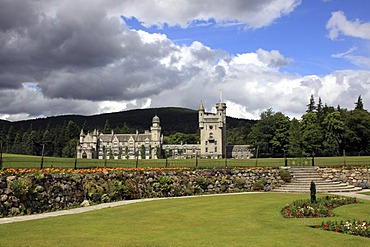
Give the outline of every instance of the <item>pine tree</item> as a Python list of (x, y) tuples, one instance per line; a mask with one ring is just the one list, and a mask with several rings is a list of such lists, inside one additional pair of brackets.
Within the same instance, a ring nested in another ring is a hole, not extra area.
[(314, 112), (316, 110), (315, 101), (313, 95), (311, 95), (309, 105), (308, 103), (307, 108), (306, 112), (308, 113), (309, 112)]
[(103, 133), (108, 134), (111, 130), (110, 126), (109, 121), (110, 120), (106, 119), (105, 124), (103, 128)]
[(361, 96), (360, 94), (357, 101), (355, 104), (355, 110), (364, 110), (364, 108)]

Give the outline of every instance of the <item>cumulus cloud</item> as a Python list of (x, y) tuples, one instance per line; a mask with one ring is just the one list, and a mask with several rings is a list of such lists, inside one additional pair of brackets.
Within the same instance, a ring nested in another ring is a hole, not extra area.
[(366, 39), (370, 39), (370, 22), (365, 23), (361, 23), (360, 20), (351, 21), (346, 18), (345, 14), (341, 11), (336, 11), (338, 12), (333, 12), (331, 17), (327, 23), (326, 27), (329, 31), (329, 36), (332, 40), (337, 39), (340, 34), (341, 34), (358, 38)]
[[(232, 55), (224, 51), (216, 50), (196, 41), (189, 45), (177, 45), (165, 35), (129, 29), (119, 16), (134, 16), (145, 25), (178, 25), (185, 27), (192, 24), (193, 20), (213, 21), (221, 25), (243, 24), (248, 28), (260, 28), (271, 24), (279, 17), (290, 14), (301, 2), (296, 0), (226, 1), (217, 0), (195, 1), (112, 1), (90, 0), (86, 8), (86, 1), (45, 1), (15, 1), (5, 0), (0, 2), (0, 118), (15, 120), (19, 119), (72, 113), (89, 115), (91, 114), (140, 108), (168, 106), (180, 106), (196, 109), (202, 99), (206, 107), (210, 112), (219, 98), (219, 90), (222, 89), (224, 98), (228, 105), (228, 115), (237, 117), (258, 118), (261, 111), (271, 108), (293, 116), (298, 116), (302, 114), (311, 94), (322, 97), (324, 102), (345, 107), (351, 107), (360, 89), (365, 105), (370, 97), (368, 92), (370, 71), (340, 71), (324, 76), (303, 76), (282, 72), (282, 68), (290, 64), (294, 59), (285, 56), (278, 50), (259, 50)], [(342, 96), (347, 94), (354, 98)]]

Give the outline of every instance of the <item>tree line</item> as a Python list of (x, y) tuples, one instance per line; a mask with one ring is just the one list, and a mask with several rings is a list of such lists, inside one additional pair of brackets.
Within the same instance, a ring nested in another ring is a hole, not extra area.
[(350, 155), (370, 155), (370, 113), (364, 107), (361, 96), (359, 96), (353, 110), (344, 109), (339, 106), (335, 107), (326, 105), (323, 105), (321, 98), (318, 99), (317, 105), (313, 96), (311, 95), (307, 109), (300, 119), (292, 119), (280, 112), (273, 112), (272, 108), (261, 113), (260, 119), (248, 135), (248, 142), (254, 148), (256, 156), (258, 151), (260, 156), (272, 157), (273, 156), (327, 156)]

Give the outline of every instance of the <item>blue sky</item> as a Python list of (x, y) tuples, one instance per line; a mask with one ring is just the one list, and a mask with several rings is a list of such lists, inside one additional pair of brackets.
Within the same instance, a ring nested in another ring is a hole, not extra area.
[(227, 115), (242, 118), (257, 119), (268, 107), (292, 117), (299, 117), (304, 114), (311, 95), (329, 105), (352, 109), (358, 96), (362, 95), (365, 108), (370, 110), (370, 1), (366, 0), (194, 0), (144, 0), (140, 1), (120, 0), (63, 0), (15, 1), (8, 0), (0, 2), (0, 119), (17, 120), (65, 114), (79, 114), (88, 115), (142, 108), (175, 106), (197, 109), (201, 100), (208, 111), (213, 111), (221, 88), (224, 100), (228, 104)]
[[(223, 27), (213, 20), (207, 21), (198, 21), (186, 28), (178, 26), (169, 26), (165, 23), (163, 27), (154, 26), (144, 27), (136, 17), (122, 17), (130, 28), (139, 30), (143, 30), (150, 33), (160, 33), (164, 34), (175, 43), (181, 45), (189, 45), (195, 41), (200, 41), (205, 45), (213, 49), (220, 49), (228, 52), (233, 55), (248, 52), (253, 52), (260, 48), (267, 50), (278, 50), (286, 56), (294, 58), (294, 63), (282, 70), (294, 73), (298, 73), (302, 75), (317, 74), (328, 74), (334, 70), (351, 69), (359, 68), (347, 61), (334, 58), (330, 55), (344, 52), (355, 46), (361, 49), (368, 49), (362, 40), (356, 38), (346, 37), (341, 37), (340, 40), (333, 41), (328, 38), (328, 32), (326, 25), (334, 11), (344, 11), (348, 19), (354, 21), (358, 19), (364, 22), (370, 22), (370, 1), (364, 0), (348, 1), (350, 0), (333, 0), (329, 1), (317, 0), (305, 1), (301, 3), (292, 13), (275, 21), (269, 26), (257, 29), (247, 29), (243, 23)], [(370, 55), (370, 50), (366, 51), (366, 56)]]

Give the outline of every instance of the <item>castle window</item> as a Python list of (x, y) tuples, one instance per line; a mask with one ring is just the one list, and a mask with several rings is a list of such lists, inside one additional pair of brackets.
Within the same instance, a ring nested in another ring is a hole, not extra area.
[(217, 146), (215, 146), (215, 152), (217, 152)]
[(213, 140), (213, 133), (211, 131), (209, 134), (209, 139), (212, 140)]
[(213, 128), (213, 126), (211, 124), (210, 127), (211, 131)]
[(208, 148), (206, 146), (205, 151), (207, 154), (208, 152)]

